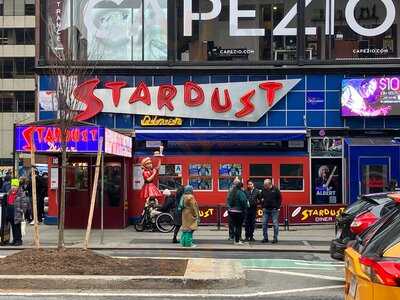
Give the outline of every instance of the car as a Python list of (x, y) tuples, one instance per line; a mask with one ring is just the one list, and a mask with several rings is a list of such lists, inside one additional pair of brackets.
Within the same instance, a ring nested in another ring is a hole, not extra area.
[(389, 193), (385, 193), (369, 194), (361, 196), (358, 201), (349, 206), (337, 219), (335, 225), (336, 237), (331, 241), (330, 248), (330, 254), (332, 258), (339, 260), (344, 260), (344, 251), (348, 243), (356, 238), (356, 235), (362, 232), (394, 207), (395, 203), (392, 197), (388, 197)]
[(400, 299), (400, 198), (397, 194), (397, 205), (389, 212), (357, 238), (355, 242), (345, 250), (345, 300), (373, 300)]

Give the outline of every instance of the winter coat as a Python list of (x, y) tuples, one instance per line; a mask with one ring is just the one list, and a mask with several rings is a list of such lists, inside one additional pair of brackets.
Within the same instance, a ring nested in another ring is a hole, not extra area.
[(268, 210), (275, 209), (280, 209), (282, 200), (281, 194), (280, 190), (276, 187), (274, 186), (269, 189), (263, 188), (261, 193), (262, 201), (262, 206), (263, 208)]
[(234, 210), (240, 212), (244, 212), (249, 206), (249, 204), (247, 198), (245, 194), (242, 190), (237, 188), (234, 188), (229, 192), (228, 197), (228, 210)]
[[(26, 213), (26, 209), (29, 205), (29, 201), (25, 194), (21, 188), (19, 188), (17, 192), (17, 195), (14, 202), (14, 223), (17, 224), (21, 223), (23, 219), (23, 214)], [(7, 200), (6, 198), (5, 204), (8, 205), (7, 201), (9, 196), (11, 192), (11, 190), (10, 190), (7, 195)]]
[(199, 210), (198, 205), (193, 195), (191, 194), (184, 194), (183, 197), (183, 201), (184, 207), (182, 211), (182, 228), (181, 226), (182, 231), (190, 231), (197, 230), (200, 216), (199, 215)]
[(250, 209), (256, 209), (257, 206), (260, 200), (261, 196), (261, 191), (256, 188), (254, 188), (254, 189), (250, 191), (251, 190), (246, 190), (245, 193), (247, 198), (249, 202)]

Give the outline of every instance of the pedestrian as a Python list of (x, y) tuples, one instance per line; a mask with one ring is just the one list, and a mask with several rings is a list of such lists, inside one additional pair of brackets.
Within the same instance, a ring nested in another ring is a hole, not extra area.
[(42, 224), (44, 217), (44, 207), (45, 199), (48, 195), (48, 174), (47, 172), (43, 172), (41, 176), (38, 176), (38, 181), (37, 188), (38, 192), (37, 196), (38, 216), (38, 222)]
[(268, 225), (269, 219), (272, 219), (274, 231), (274, 237), (272, 243), (278, 243), (279, 225), (279, 215), (282, 199), (280, 190), (272, 184), (272, 179), (264, 179), (264, 186), (261, 192), (262, 204), (264, 217), (263, 215), (263, 238), (262, 242), (265, 243), (269, 242), (268, 235)]
[[(235, 240), (234, 225), (230, 215), (229, 214), (228, 210), (227, 209), (228, 229), (228, 235), (229, 233), (228, 239), (229, 241), (233, 241)], [(232, 191), (237, 184), (241, 182), (241, 180), (237, 177), (235, 177), (232, 183), (232, 185), (228, 192), (227, 198), (226, 201), (226, 206), (229, 207), (229, 196)]]
[(193, 186), (187, 185), (184, 189), (184, 193), (179, 205), (182, 211), (182, 226), (181, 245), (184, 247), (196, 247), (193, 243), (193, 232), (198, 229), (199, 220), (200, 220), (198, 204), (193, 194)]
[(255, 188), (254, 184), (251, 180), (247, 180), (247, 188), (245, 192), (247, 199), (249, 203), (249, 207), (246, 211), (245, 220), (245, 235), (246, 241), (250, 241), (253, 242), (255, 241), (254, 236), (255, 227), (256, 223), (257, 205), (259, 204), (260, 198), (260, 192), (261, 191), (256, 188)]
[(183, 186), (180, 186), (177, 190), (175, 197), (175, 207), (173, 215), (174, 223), (175, 227), (174, 229), (174, 233), (172, 243), (179, 243), (177, 237), (182, 224), (182, 211), (183, 210), (179, 209), (179, 204), (184, 193), (184, 189)]
[(234, 245), (240, 245), (244, 244), (240, 240), (245, 212), (248, 207), (249, 209), (249, 204), (247, 200), (246, 196), (243, 190), (243, 183), (239, 181), (234, 186), (228, 196), (228, 213), (231, 219), (234, 229)]
[(21, 246), (22, 244), (21, 223), (23, 219), (23, 209), (26, 204), (27, 200), (26, 196), (22, 189), (19, 185), (19, 179), (11, 179), (11, 188), (7, 194), (6, 207), (6, 218), (8, 223), (10, 223), (12, 231), (13, 241), (10, 245), (17, 246)]
[(8, 193), (8, 192), (11, 188), (11, 176), (10, 174), (6, 174), (6, 176), (4, 178), (3, 184), (1, 192), (4, 193)]
[(26, 200), (26, 202), (24, 206), (24, 212), (25, 220), (29, 223), (33, 220), (32, 213), (32, 190), (28, 188), (31, 187), (27, 178), (21, 176), (19, 179), (19, 183), (20, 187), (25, 194)]

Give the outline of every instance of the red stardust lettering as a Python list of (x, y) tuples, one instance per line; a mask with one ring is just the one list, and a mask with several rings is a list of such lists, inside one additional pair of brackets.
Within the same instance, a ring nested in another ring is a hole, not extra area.
[(141, 101), (145, 104), (150, 106), (151, 104), (151, 99), (150, 92), (146, 84), (142, 81), (140, 83), (131, 96), (129, 100), (130, 105), (131, 104), (136, 102)]
[(76, 128), (71, 130), (72, 136), (71, 134), (72, 141), (77, 143), (78, 141), (79, 143), (79, 129)]
[(97, 139), (98, 130), (96, 129), (91, 129), (90, 132), (92, 139), (92, 141), (96, 141)]
[(88, 142), (88, 129), (87, 131), (86, 129), (81, 132), (82, 141), (84, 142)]
[(61, 129), (58, 127), (57, 126), (54, 130), (54, 138), (56, 142), (61, 142)]
[(46, 133), (44, 139), (45, 142), (48, 143), (53, 143), (55, 142), (52, 128), (47, 128)]
[[(184, 100), (185, 104), (189, 107), (193, 107), (202, 105), (204, 102), (205, 97), (203, 89), (200, 86), (193, 82), (186, 82), (184, 85)], [(197, 95), (195, 98), (192, 98), (192, 91), (195, 91)]]
[(259, 86), (261, 89), (266, 90), (266, 104), (270, 106), (272, 106), (275, 98), (276, 91), (277, 91), (283, 88), (283, 84), (282, 83), (272, 82), (264, 82), (266, 83), (261, 83)]
[(123, 81), (118, 81), (116, 82), (106, 82), (104, 86), (112, 90), (112, 96), (113, 102), (115, 107), (118, 107), (120, 100), (121, 92), (121, 88), (125, 87), (127, 86), (127, 82)]
[(103, 110), (103, 102), (98, 98), (94, 95), (94, 91), (100, 81), (99, 79), (94, 79), (85, 82), (77, 86), (74, 91), (73, 94), (76, 99), (86, 105), (86, 109), (77, 115), (73, 118), (78, 121), (81, 121), (89, 119), (99, 113)]
[(35, 130), (37, 134), (39, 143), (42, 143), (43, 139), (43, 135), (45, 128), (43, 127), (36, 127)]
[(161, 110), (163, 106), (165, 106), (171, 111), (175, 110), (174, 109), (174, 105), (173, 107), (172, 101), (177, 94), (177, 90), (175, 86), (169, 84), (165, 84), (160, 86), (158, 92), (157, 98), (158, 108), (159, 109)]
[(229, 111), (232, 107), (232, 104), (229, 92), (227, 89), (224, 89), (225, 104), (223, 105), (221, 104), (220, 99), (219, 89), (217, 88), (215, 88), (212, 95), (211, 100), (211, 105), (214, 112), (221, 113)]
[(22, 135), (24, 139), (26, 146), (23, 147), (24, 150), (30, 151), (32, 146), (32, 141), (34, 130), (36, 128), (32, 127), (28, 127), (22, 131)]
[(251, 98), (254, 96), (255, 92), (255, 90), (254, 89), (243, 95), (240, 99), (240, 101), (243, 105), (243, 109), (235, 113), (235, 115), (237, 118), (241, 118), (249, 114), (254, 111), (255, 108), (252, 102), (251, 103)]

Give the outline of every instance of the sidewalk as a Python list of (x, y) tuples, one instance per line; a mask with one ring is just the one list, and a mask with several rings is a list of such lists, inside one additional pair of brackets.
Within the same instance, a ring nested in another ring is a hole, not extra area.
[[(136, 232), (133, 226), (119, 230), (105, 230), (103, 243), (101, 243), (101, 230), (93, 230), (91, 235), (90, 248), (95, 249), (158, 250), (179, 250), (222, 251), (251, 251), (314, 252), (325, 253), (329, 252), (329, 246), (330, 240), (334, 238), (334, 225), (314, 225), (312, 226), (292, 226), (288, 232), (281, 229), (278, 244), (262, 244), (262, 228), (257, 228), (255, 236), (257, 242), (240, 246), (234, 245), (232, 241), (228, 241), (228, 232), (226, 227), (222, 227), (219, 231), (216, 226), (202, 226), (199, 230), (194, 233), (194, 238), (197, 248), (183, 248), (178, 244), (172, 244), (172, 233), (146, 232)], [(57, 247), (58, 232), (57, 226), (40, 225), (40, 242), (42, 247)], [(82, 247), (85, 234), (85, 230), (65, 230), (65, 245), (68, 247)], [(28, 248), (33, 246), (33, 226), (27, 225), (27, 235), (23, 238), (24, 242), (23, 248)], [(0, 249), (16, 249), (21, 247), (3, 246)], [(272, 239), (272, 228), (269, 229), (270, 239)]]

